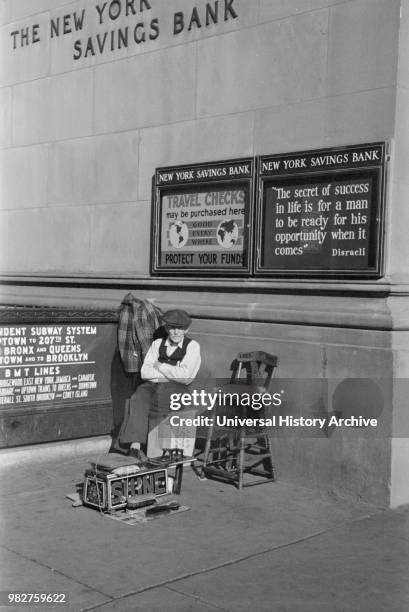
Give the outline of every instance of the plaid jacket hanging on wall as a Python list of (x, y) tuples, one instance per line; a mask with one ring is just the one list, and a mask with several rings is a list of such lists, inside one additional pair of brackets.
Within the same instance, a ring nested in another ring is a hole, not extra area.
[(143, 360), (154, 338), (154, 334), (160, 325), (160, 317), (163, 311), (147, 300), (136, 299), (131, 293), (128, 293), (123, 300), (120, 307), (118, 329), (118, 345), (123, 367), (127, 373), (134, 373), (140, 371)]

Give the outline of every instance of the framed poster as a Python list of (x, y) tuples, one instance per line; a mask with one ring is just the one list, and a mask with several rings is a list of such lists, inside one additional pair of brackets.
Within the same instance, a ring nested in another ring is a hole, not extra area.
[(40, 402), (52, 405), (70, 403), (78, 401), (97, 402), (110, 397), (109, 379), (105, 376), (105, 372), (109, 371), (112, 355), (104, 353), (103, 347), (109, 344), (112, 334), (110, 327), (103, 324), (75, 324), (51, 323), (46, 324), (0, 325), (0, 412), (2, 407), (36, 405)]
[(113, 404), (117, 397), (113, 391), (116, 385), (113, 381), (118, 375), (116, 368), (116, 357), (118, 314), (116, 310), (75, 310), (61, 307), (3, 307), (0, 311), (0, 448), (105, 434), (113, 428)]
[(382, 276), (384, 196), (385, 190), (385, 143), (373, 144), (260, 157), (258, 161), (257, 243), (259, 247), (255, 264), (255, 275), (282, 277), (287, 276), (358, 278), (378, 278)]
[(254, 160), (250, 158), (229, 161), (161, 168), (156, 169), (153, 197), (151, 274), (233, 275), (249, 275), (252, 268), (252, 233)]

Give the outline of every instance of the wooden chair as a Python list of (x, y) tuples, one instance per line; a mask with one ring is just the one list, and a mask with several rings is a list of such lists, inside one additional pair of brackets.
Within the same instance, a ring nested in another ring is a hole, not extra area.
[[(240, 491), (243, 487), (271, 482), (277, 478), (273, 463), (272, 449), (267, 427), (249, 427), (241, 424), (237, 428), (216, 426), (217, 415), (227, 411), (229, 417), (250, 418), (267, 418), (265, 407), (255, 410), (239, 403), (235, 405), (226, 406), (215, 405), (213, 416), (213, 424), (208, 430), (204, 454), (202, 470), (202, 476), (235, 484)], [(268, 393), (271, 381), (278, 364), (278, 358), (263, 351), (254, 351), (246, 353), (239, 353), (231, 365), (232, 373), (230, 383), (221, 388), (222, 394), (235, 394), (248, 396), (257, 393)], [(244, 474), (251, 474), (259, 478), (251, 480), (244, 479)]]

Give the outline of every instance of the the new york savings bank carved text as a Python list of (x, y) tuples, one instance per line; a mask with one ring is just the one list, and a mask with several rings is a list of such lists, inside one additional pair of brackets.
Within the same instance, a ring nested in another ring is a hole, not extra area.
[[(110, 0), (98, 2), (90, 9), (83, 8), (51, 17), (46, 28), (38, 23), (11, 30), (10, 34), (12, 49), (18, 52), (19, 49), (40, 43), (47, 38), (52, 40), (67, 36), (78, 36), (73, 42), (73, 59), (78, 60), (108, 53), (123, 49), (130, 49), (135, 45), (139, 45), (158, 39), (163, 28), (175, 36), (185, 32), (197, 31), (237, 18), (238, 14), (234, 0), (214, 0), (198, 7), (194, 6), (185, 12), (179, 11), (174, 12), (170, 23), (162, 24), (160, 17), (152, 14), (155, 8), (152, 0)], [(92, 35), (86, 35), (85, 31), (92, 32)]]

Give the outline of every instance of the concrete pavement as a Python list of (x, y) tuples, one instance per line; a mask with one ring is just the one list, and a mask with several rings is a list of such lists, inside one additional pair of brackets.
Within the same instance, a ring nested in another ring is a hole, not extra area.
[(5, 591), (66, 592), (70, 596), (68, 605), (17, 606), (13, 609), (45, 610), (156, 611), (194, 612), (227, 611), (334, 612), (406, 612), (409, 608), (408, 564), (409, 556), (409, 508), (388, 511), (327, 496), (305, 488), (280, 481), (238, 491), (233, 486), (212, 481), (199, 481), (189, 467), (185, 472), (181, 500), (191, 510), (142, 525), (129, 526), (110, 519), (95, 510), (83, 507), (74, 508), (66, 497), (82, 480), (91, 454), (88, 450), (84, 456), (57, 455), (54, 460), (36, 461), (7, 466), (0, 471), (1, 553), (1, 589)]

